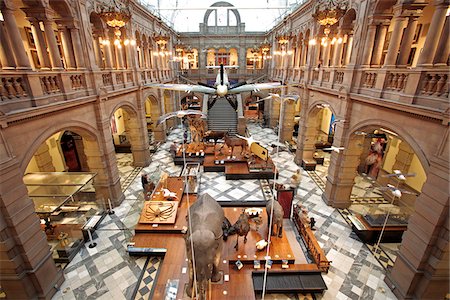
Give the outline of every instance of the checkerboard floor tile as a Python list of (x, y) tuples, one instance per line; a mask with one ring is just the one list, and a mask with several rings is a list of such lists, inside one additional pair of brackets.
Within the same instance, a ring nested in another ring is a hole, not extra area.
[[(114, 208), (116, 214), (106, 216), (97, 232), (97, 247), (93, 248), (84, 247), (64, 269), (66, 280), (52, 299), (150, 299), (155, 277), (162, 262), (158, 258), (130, 257), (126, 251), (126, 246), (133, 234), (133, 228), (137, 222), (143, 203), (143, 196), (139, 173), (143, 170), (158, 179), (161, 171), (176, 175), (180, 174), (182, 167), (174, 165), (168, 150), (173, 141), (182, 142), (182, 129), (176, 128), (169, 135), (166, 142), (161, 144), (153, 155), (151, 164), (143, 169), (133, 167), (131, 155), (118, 155), (118, 165), (124, 191), (125, 199), (119, 207)], [(384, 265), (388, 267), (397, 249), (395, 245), (381, 245), (375, 256), (352, 234), (351, 226), (346, 223), (346, 216), (350, 213), (347, 209), (339, 211), (326, 205), (321, 198), (323, 186), (320, 182), (326, 182), (326, 172), (319, 168), (314, 176), (302, 170), (303, 178), (294, 201), (299, 201), (310, 211), (310, 216), (316, 218), (316, 227), (315, 236), (329, 259), (333, 261), (329, 273), (322, 275), (329, 289), (322, 295), (267, 295), (266, 299), (396, 299), (383, 280), (385, 272)], [(233, 181), (225, 180), (223, 173), (202, 173), (200, 191), (212, 193), (216, 199), (224, 201), (234, 201), (238, 199), (266, 200), (273, 196), (269, 181), (265, 180)], [(274, 155), (273, 159), (280, 172), (279, 181), (288, 184), (291, 175), (299, 168), (293, 161), (294, 155), (285, 150)], [(256, 123), (248, 125), (249, 132), (255, 140), (260, 140), (272, 151), (271, 144), (278, 139), (273, 129), (263, 128)]]
[(134, 299), (137, 300), (151, 299), (151, 295), (153, 290), (153, 287), (157, 277), (162, 260), (160, 257), (149, 257), (144, 268), (144, 272), (141, 279), (139, 284), (136, 289)]

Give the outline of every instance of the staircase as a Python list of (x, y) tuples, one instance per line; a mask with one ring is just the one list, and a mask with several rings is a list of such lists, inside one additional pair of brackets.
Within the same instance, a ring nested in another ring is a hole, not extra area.
[(208, 114), (208, 130), (221, 131), (227, 131), (231, 134), (237, 134), (237, 113), (230, 104), (225, 98), (218, 98), (211, 109), (209, 109)]

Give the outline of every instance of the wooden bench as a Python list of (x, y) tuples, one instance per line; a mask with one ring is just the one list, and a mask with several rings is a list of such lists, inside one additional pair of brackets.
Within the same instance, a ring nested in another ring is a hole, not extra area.
[(322, 249), (318, 243), (316, 238), (309, 226), (307, 228), (302, 222), (300, 216), (301, 210), (299, 206), (295, 205), (294, 208), (294, 223), (298, 231), (304, 240), (318, 268), (323, 272), (328, 272), (331, 262), (327, 259), (325, 254)]

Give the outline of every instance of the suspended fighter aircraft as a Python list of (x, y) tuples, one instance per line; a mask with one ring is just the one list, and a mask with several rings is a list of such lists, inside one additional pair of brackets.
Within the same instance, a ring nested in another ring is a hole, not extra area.
[(216, 78), (216, 82), (213, 86), (201, 82), (197, 85), (185, 84), (149, 84), (149, 86), (161, 89), (165, 89), (179, 91), (183, 91), (188, 93), (193, 92), (199, 92), (207, 94), (215, 94), (222, 97), (228, 94), (235, 94), (243, 92), (248, 92), (250, 91), (257, 92), (260, 90), (276, 88), (282, 85), (278, 82), (262, 83), (251, 83), (243, 82), (231, 85), (228, 79), (227, 73), (225, 72), (225, 68), (234, 68), (234, 66), (225, 66), (221, 65), (217, 67), (207, 67), (210, 68), (219, 68), (219, 72)]

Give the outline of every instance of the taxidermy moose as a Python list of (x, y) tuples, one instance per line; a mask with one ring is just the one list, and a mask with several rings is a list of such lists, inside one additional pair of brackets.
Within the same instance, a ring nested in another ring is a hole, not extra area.
[(185, 236), (187, 257), (189, 262), (189, 280), (186, 292), (189, 297), (193, 297), (194, 281), (194, 273), (192, 251), (192, 247), (194, 251), (195, 269), (198, 295), (196, 295), (198, 300), (206, 299), (206, 292), (209, 280), (216, 282), (220, 280), (221, 276), (218, 269), (222, 250), (222, 224), (224, 220), (224, 212), (220, 205), (208, 194), (203, 194), (198, 199), (190, 208), (190, 218), (191, 216), (190, 227)]

